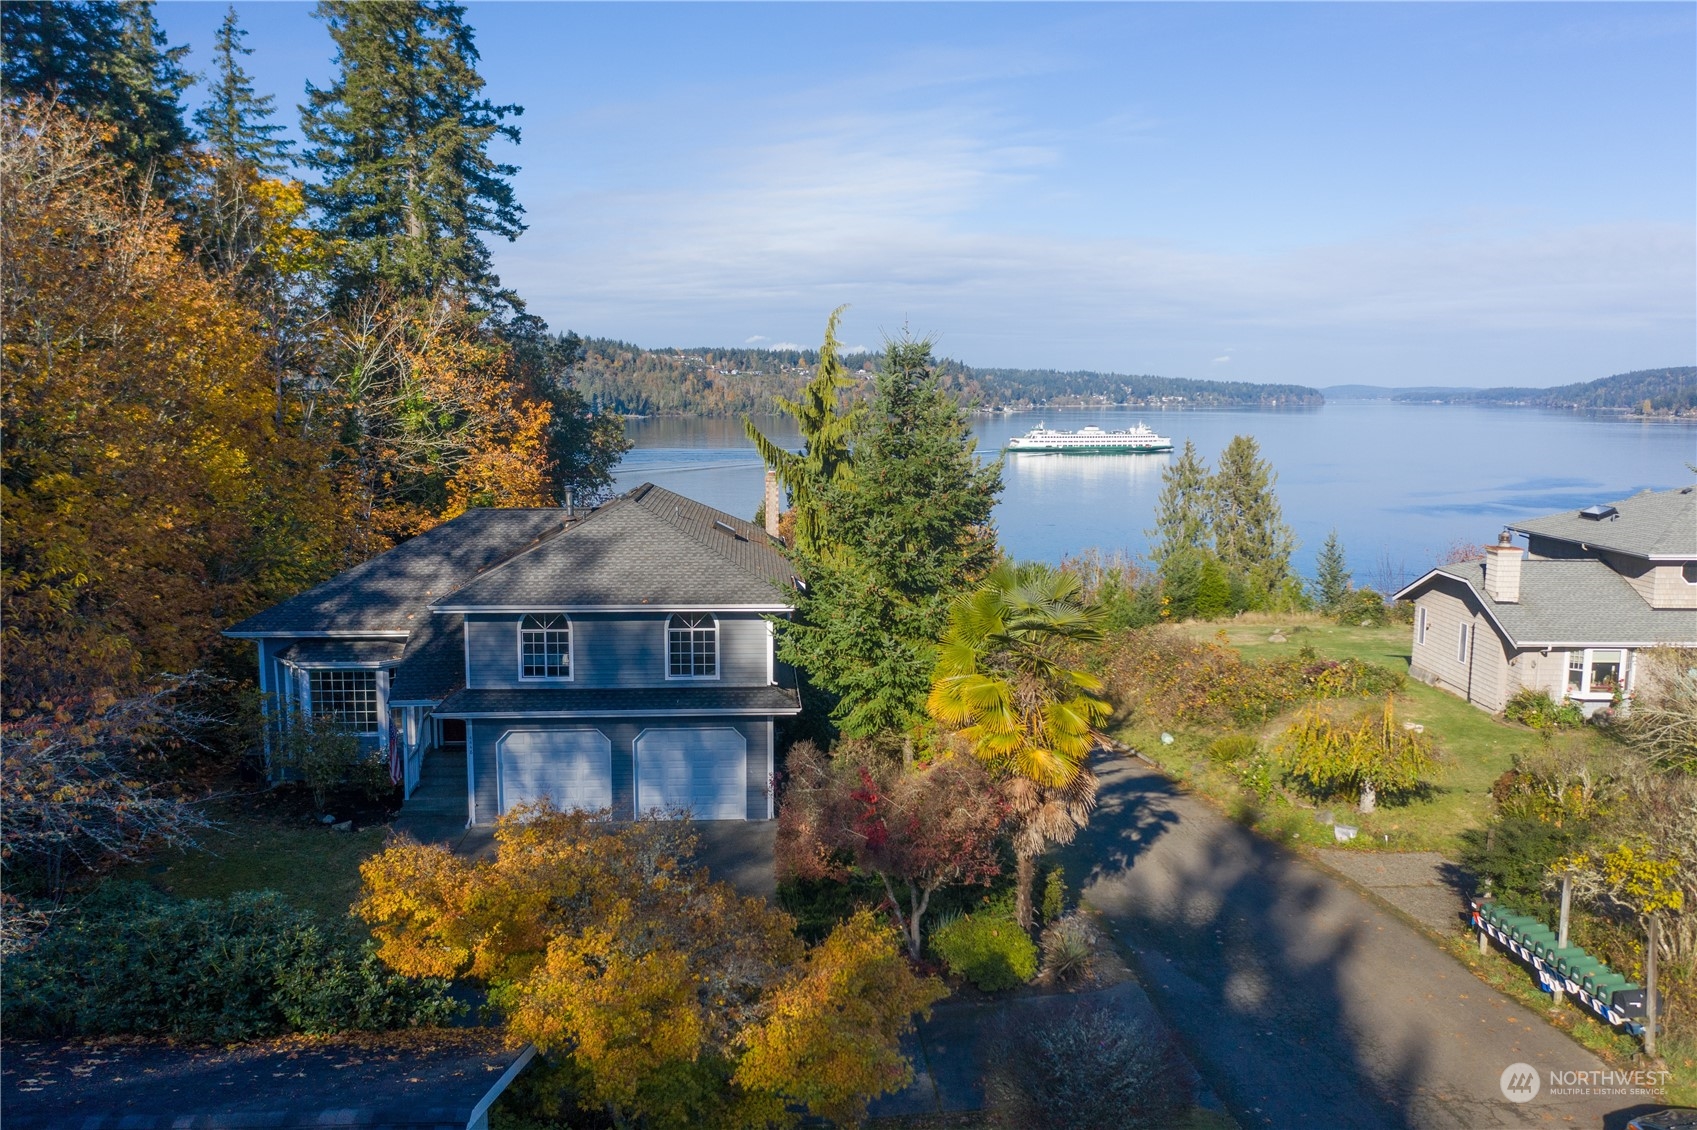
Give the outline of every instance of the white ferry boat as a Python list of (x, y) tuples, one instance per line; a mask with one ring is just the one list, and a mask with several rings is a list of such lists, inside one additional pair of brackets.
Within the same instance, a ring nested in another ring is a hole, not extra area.
[(1005, 450), (1015, 452), (1041, 452), (1075, 454), (1130, 454), (1168, 452), (1174, 448), (1171, 439), (1157, 434), (1140, 422), (1133, 428), (1111, 431), (1094, 426), (1087, 426), (1076, 431), (1050, 430), (1042, 423), (1025, 435), (1011, 440)]

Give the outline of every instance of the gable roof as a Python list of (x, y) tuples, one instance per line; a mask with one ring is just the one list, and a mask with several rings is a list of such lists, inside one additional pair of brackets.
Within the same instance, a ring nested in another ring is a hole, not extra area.
[(1582, 517), (1576, 509), (1508, 526), (1515, 531), (1656, 560), (1697, 560), (1697, 489), (1687, 487), (1669, 491), (1647, 491), (1607, 504), (1619, 513), (1597, 520)]
[(530, 611), (637, 608), (781, 611), (788, 606), (787, 597), (795, 588), (795, 572), (765, 531), (748, 522), (648, 483), (603, 505), (556, 537), (527, 549), (431, 603), (435, 612)]
[(1484, 559), (1438, 566), (1396, 594), (1394, 599), (1413, 599), (1443, 577), (1464, 583), (1507, 640), (1518, 647), (1619, 645), (1624, 646), (1651, 646), (1661, 644), (1697, 645), (1697, 609), (1656, 609), (1648, 606), (1627, 581), (1601, 561), (1590, 559), (1558, 560), (1529, 559), (1522, 561), (1518, 603), (1498, 603), (1484, 591)]
[(569, 521), (564, 509), (472, 509), (302, 593), (226, 629), (225, 635), (236, 637), (340, 635), (385, 635), (404, 637), (421, 624), (429, 601), (452, 591), (515, 553), (565, 529)]

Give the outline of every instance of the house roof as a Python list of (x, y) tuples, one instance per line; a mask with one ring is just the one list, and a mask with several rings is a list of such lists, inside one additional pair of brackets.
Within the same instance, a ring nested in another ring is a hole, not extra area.
[(796, 574), (771, 538), (755, 525), (648, 483), (607, 503), (557, 537), (527, 549), (431, 603), (437, 612), (518, 611), (600, 608), (784, 609)]
[(439, 717), (567, 717), (737, 715), (782, 715), (799, 713), (801, 708), (797, 689), (783, 686), (741, 687), (681, 685), (645, 688), (513, 689), (462, 690), (449, 697), (433, 712)]
[(0, 1080), (7, 1130), (74, 1126), (84, 1130), (132, 1130), (335, 1127), (393, 1130), (468, 1130), (535, 1052), (505, 1048), (498, 1033), (488, 1029), (406, 1031), (327, 1039), (296, 1037), (233, 1047), (182, 1045), (149, 1040), (102, 1043), (63, 1043), (8, 1040)]
[(401, 640), (387, 640), (308, 639), (298, 641), (283, 648), (277, 654), (278, 658), (288, 663), (302, 667), (347, 666), (384, 666), (401, 660), (406, 646)]
[(1436, 579), (1447, 577), (1465, 584), (1506, 637), (1517, 646), (1563, 646), (1697, 644), (1697, 609), (1657, 609), (1650, 607), (1626, 580), (1601, 561), (1590, 559), (1558, 560), (1527, 559), (1521, 562), (1519, 601), (1505, 604), (1491, 598), (1484, 589), (1484, 559), (1439, 566), (1396, 594), (1396, 599), (1411, 599), (1427, 589)]
[(389, 695), (390, 705), (419, 705), (439, 702), (464, 685), (464, 636), (463, 617), (456, 614), (423, 616), (414, 622), (417, 626), (407, 640), (404, 657), (391, 677)]
[(1697, 489), (1689, 487), (1666, 491), (1648, 491), (1606, 504), (1617, 512), (1600, 520), (1582, 517), (1576, 509), (1508, 526), (1515, 531), (1651, 559), (1672, 560), (1697, 560)]
[(381, 634), (405, 637), (425, 619), (427, 602), (452, 591), (519, 552), (567, 527), (566, 511), (552, 509), (474, 509), (419, 535), (294, 597), (230, 627), (224, 634), (239, 637)]

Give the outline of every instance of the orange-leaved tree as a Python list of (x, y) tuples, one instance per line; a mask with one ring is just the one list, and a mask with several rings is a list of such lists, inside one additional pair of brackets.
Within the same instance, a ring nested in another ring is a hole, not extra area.
[(4, 380), (0, 400), (6, 435), (0, 466), (0, 506), (3, 510), (5, 684), (15, 704), (62, 699), (109, 686), (124, 694), (159, 671), (185, 672), (201, 664), (221, 625), (298, 586), (299, 552), (333, 525), (328, 484), (307, 472), (311, 453), (275, 430), (270, 380), (262, 368), (253, 319), (224, 281), (210, 278), (181, 253), (182, 232), (156, 200), (128, 198), (124, 177), (102, 150), (102, 128), (49, 103), (31, 100), (0, 107), (0, 288), (3, 292)]
[[(900, 958), (892, 932), (867, 921), (844, 926), (811, 954), (793, 932), (793, 920), (760, 899), (744, 898), (688, 862), (695, 841), (686, 824), (648, 819), (616, 824), (602, 814), (564, 813), (543, 806), (515, 809), (497, 824), (495, 859), (473, 864), (441, 848), (397, 840), (363, 865), (364, 892), (354, 910), (372, 925), (383, 959), (403, 974), (477, 978), (490, 986), (492, 1002), (506, 1015), (509, 1037), (570, 1058), (579, 1082), (579, 1099), (602, 1109), (616, 1124), (755, 1126), (787, 1123), (787, 1105), (797, 1102), (822, 1115), (856, 1110), (869, 1097), (911, 1077), (895, 1065), (899, 1035), (941, 992), (936, 980), (916, 976)], [(769, 1050), (789, 1019), (810, 1007), (836, 1018), (835, 1033), (818, 1032), (820, 1054), (778, 1062)], [(868, 1011), (850, 997), (873, 985), (882, 999)]]

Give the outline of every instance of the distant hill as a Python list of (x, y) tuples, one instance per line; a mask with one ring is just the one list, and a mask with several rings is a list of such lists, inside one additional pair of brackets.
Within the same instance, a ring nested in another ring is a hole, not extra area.
[[(794, 399), (817, 365), (817, 351), (733, 348), (647, 349), (612, 339), (581, 339), (580, 356), (573, 368), (573, 384), (594, 404), (633, 415), (730, 415), (773, 412), (778, 395)], [(1318, 390), (1295, 385), (1264, 385), (1078, 371), (976, 368), (945, 358), (937, 364), (943, 385), (964, 399), (986, 409), (1044, 406), (1208, 407), (1239, 406), (1280, 407), (1321, 405), (1325, 399)], [(869, 379), (878, 359), (869, 354), (848, 354), (845, 363)]]
[(1329, 386), (1321, 390), (1328, 400), (1387, 400), (1409, 403), (1461, 403), (1500, 406), (1608, 410), (1646, 416), (1697, 416), (1697, 365), (1629, 372), (1587, 382), (1547, 388), (1505, 387), (1479, 389), (1442, 386), (1391, 387), (1357, 384)]

